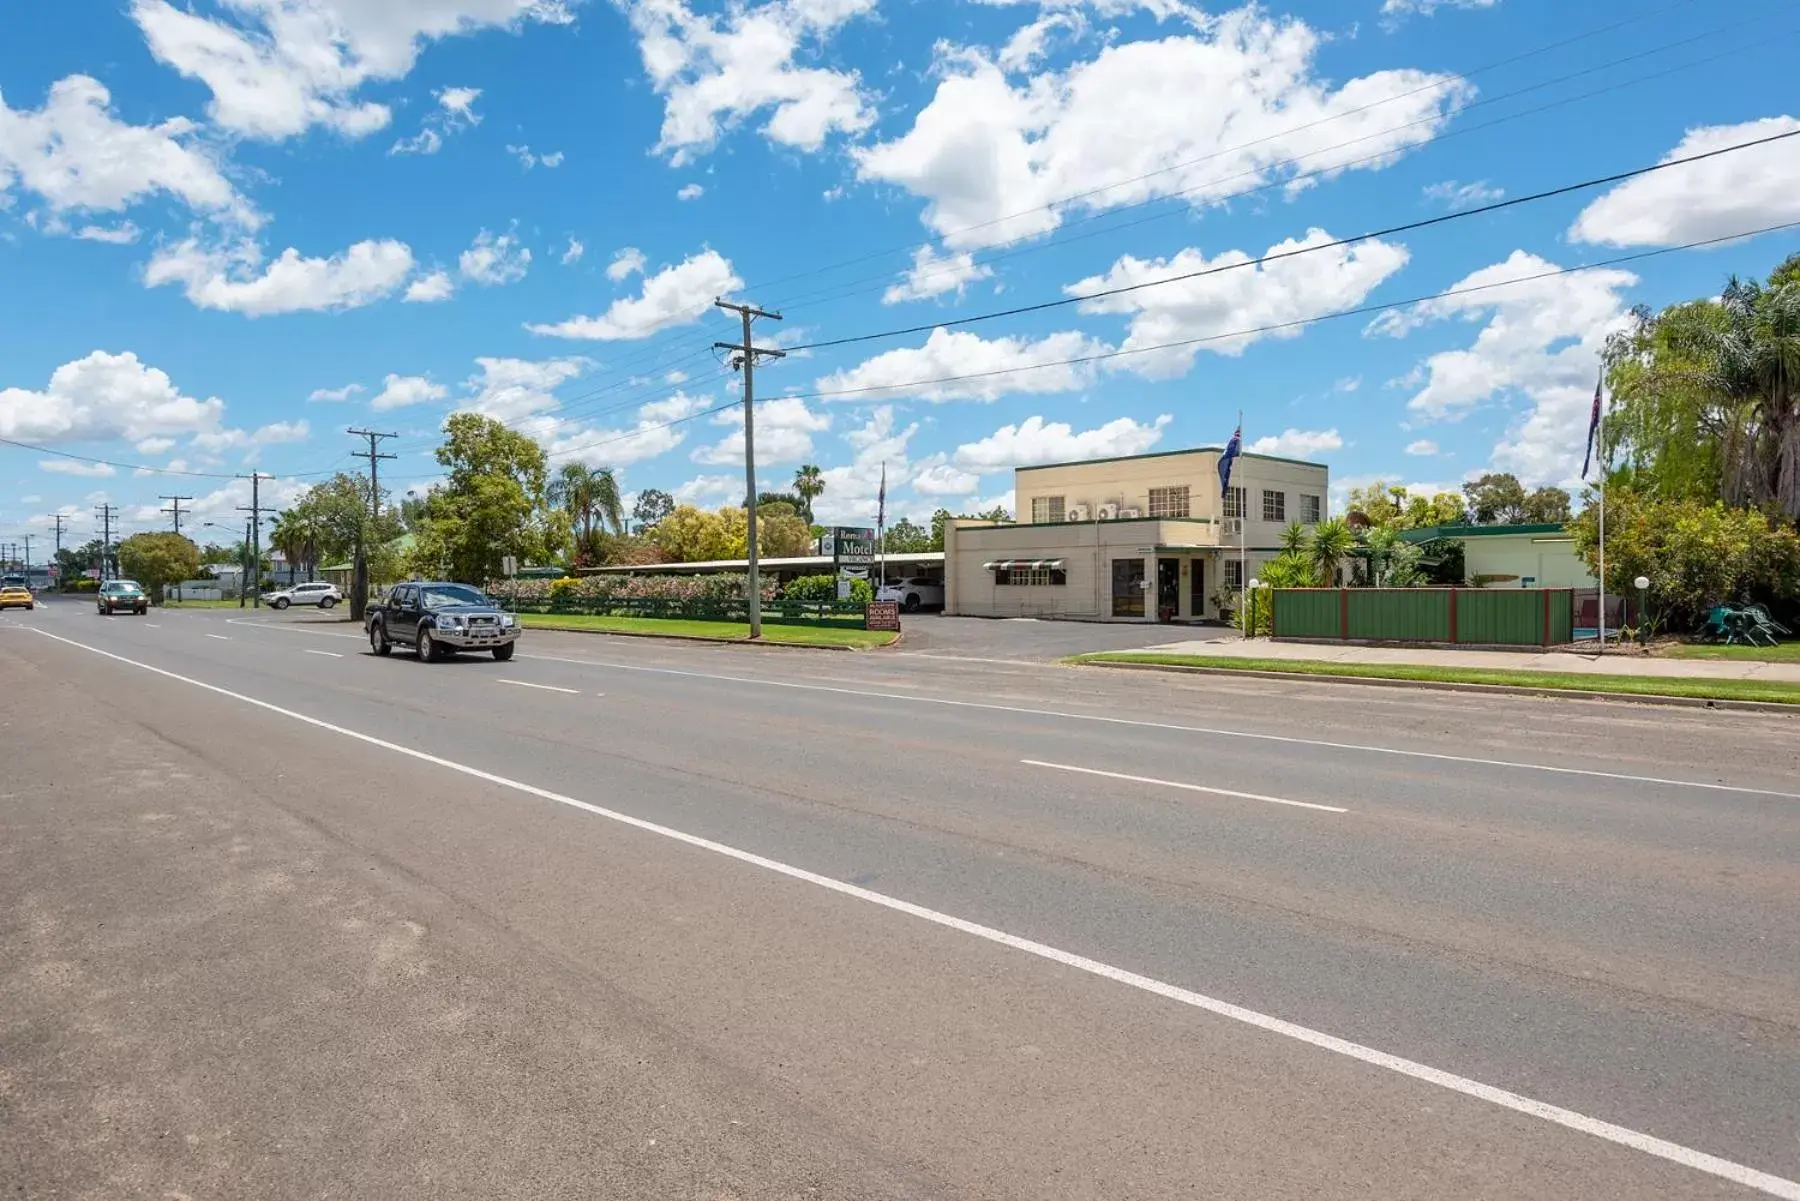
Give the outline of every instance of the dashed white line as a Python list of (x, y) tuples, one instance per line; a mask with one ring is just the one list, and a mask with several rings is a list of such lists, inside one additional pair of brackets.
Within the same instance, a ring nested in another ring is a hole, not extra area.
[(157, 629), (161, 628), (160, 623), (150, 623), (146, 622), (141, 624), (146, 628)]
[[(1201, 726), (915, 694), (895, 693), (794, 681), (772, 680), (662, 667), (521, 653), (516, 658), (614, 670), (845, 695), (912, 703), (1101, 723), (1113, 725), (1383, 755), (1423, 760), (1612, 780), (1628, 783), (1691, 788), (1733, 794), (1800, 800), (1800, 792), (1635, 774), (1530, 762), (1458, 755), (1371, 744), (1357, 744), (1259, 732)], [(297, 632), (361, 640), (361, 636), (270, 622), (227, 621), (231, 624), (260, 625)]]
[(326, 651), (310, 648), (305, 648), (304, 653), (318, 656), (338, 658), (344, 657), (339, 653)]
[(1800, 1182), (1398, 1056), (1220, 999), (786, 863), (361, 732), (29, 626), (41, 636), (369, 745), (531, 796), (559, 804), (1030, 955), (1515, 1112), (1530, 1116), (1790, 1201), (1800, 1201)]
[(540, 684), (509, 678), (498, 678), (496, 682), (509, 685), (573, 695), (579, 695), (580, 690)]
[(207, 633), (206, 637), (218, 640), (230, 640), (229, 637), (217, 634)]
[(1025, 765), (1074, 773), (1242, 799), (1341, 814), (1349, 812), (1346, 808), (1182, 782), (1139, 776), (1072, 765), (1053, 763), (1023, 758), (1020, 763)]

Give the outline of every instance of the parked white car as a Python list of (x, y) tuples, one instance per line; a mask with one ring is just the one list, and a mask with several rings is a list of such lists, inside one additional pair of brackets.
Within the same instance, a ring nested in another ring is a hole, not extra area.
[(343, 592), (335, 585), (321, 580), (295, 585), (263, 594), (262, 601), (274, 609), (284, 609), (292, 605), (311, 605), (328, 609), (343, 601)]
[(878, 588), (875, 594), (875, 600), (897, 602), (905, 612), (913, 612), (925, 607), (942, 607), (945, 602), (945, 589), (942, 582), (924, 577), (911, 577), (898, 580), (891, 580)]

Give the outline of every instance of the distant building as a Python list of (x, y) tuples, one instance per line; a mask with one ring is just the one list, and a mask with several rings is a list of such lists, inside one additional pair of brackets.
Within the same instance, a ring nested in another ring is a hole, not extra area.
[(1243, 452), (1235, 462), (1230, 494), (1222, 496), (1217, 468), (1223, 447), (1204, 448), (1022, 468), (1015, 470), (1016, 522), (1003, 524), (956, 518), (945, 524), (946, 613), (976, 616), (1067, 618), (1108, 621), (1199, 621), (1219, 617), (1213, 596), (1221, 587), (1232, 591), (1280, 550), (1279, 534), (1291, 522), (1313, 525), (1326, 517), (1330, 472), (1321, 464)]
[(1573, 535), (1564, 524), (1515, 524), (1511, 525), (1453, 525), (1418, 528), (1401, 533), (1401, 540), (1416, 544), (1442, 539), (1456, 540), (1463, 544), (1465, 565), (1464, 582), (1473, 587), (1567, 587), (1595, 590), (1599, 582), (1575, 550)]

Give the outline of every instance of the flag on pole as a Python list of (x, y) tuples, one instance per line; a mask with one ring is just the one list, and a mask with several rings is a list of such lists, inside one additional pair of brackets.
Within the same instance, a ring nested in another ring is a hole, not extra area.
[(1241, 452), (1241, 421), (1219, 459), (1218, 468), (1221, 484), (1221, 494), (1224, 498), (1229, 495), (1231, 470), (1234, 462)]
[(881, 476), (878, 494), (878, 527), (885, 527), (885, 462), (882, 462)]
[(1592, 404), (1581, 478), (1586, 479), (1592, 460), (1602, 414), (1602, 397), (1604, 381), (1603, 371), (1597, 382)]

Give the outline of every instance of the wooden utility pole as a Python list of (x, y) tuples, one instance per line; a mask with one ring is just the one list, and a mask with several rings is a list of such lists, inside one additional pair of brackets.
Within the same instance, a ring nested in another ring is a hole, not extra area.
[[(378, 452), (378, 445), (381, 440), (397, 437), (397, 433), (352, 428), (347, 430), (350, 435), (366, 438), (368, 442), (368, 451), (352, 452), (368, 460), (369, 468), (371, 530), (380, 513), (380, 493), (378, 481), (378, 461), (385, 459), (396, 459), (396, 454)], [(369, 587), (366, 538), (359, 533), (354, 559), (350, 617), (353, 621), (361, 622), (364, 618)]]
[(172, 515), (173, 521), (174, 533), (178, 535), (181, 533), (181, 522), (183, 514), (180, 505), (185, 501), (190, 501), (195, 498), (189, 496), (160, 496), (159, 498), (171, 501), (171, 506), (160, 511)]
[[(248, 568), (245, 583), (256, 585), (250, 593), (253, 607), (260, 608), (260, 522), (263, 509), (259, 497), (260, 478), (275, 478), (254, 472), (250, 477), (252, 484), (252, 506), (238, 506), (238, 510), (251, 513), (247, 550)], [(240, 592), (240, 608), (243, 604), (244, 595)]]
[(756, 348), (752, 341), (751, 327), (754, 317), (782, 320), (781, 314), (764, 311), (747, 304), (736, 304), (716, 299), (715, 306), (739, 314), (742, 322), (742, 344), (716, 342), (715, 348), (733, 351), (732, 365), (742, 371), (743, 384), (747, 536), (747, 602), (751, 640), (761, 638), (762, 630), (756, 497), (757, 493), (754, 452), (754, 367), (758, 357), (785, 358), (784, 352), (771, 348)]

